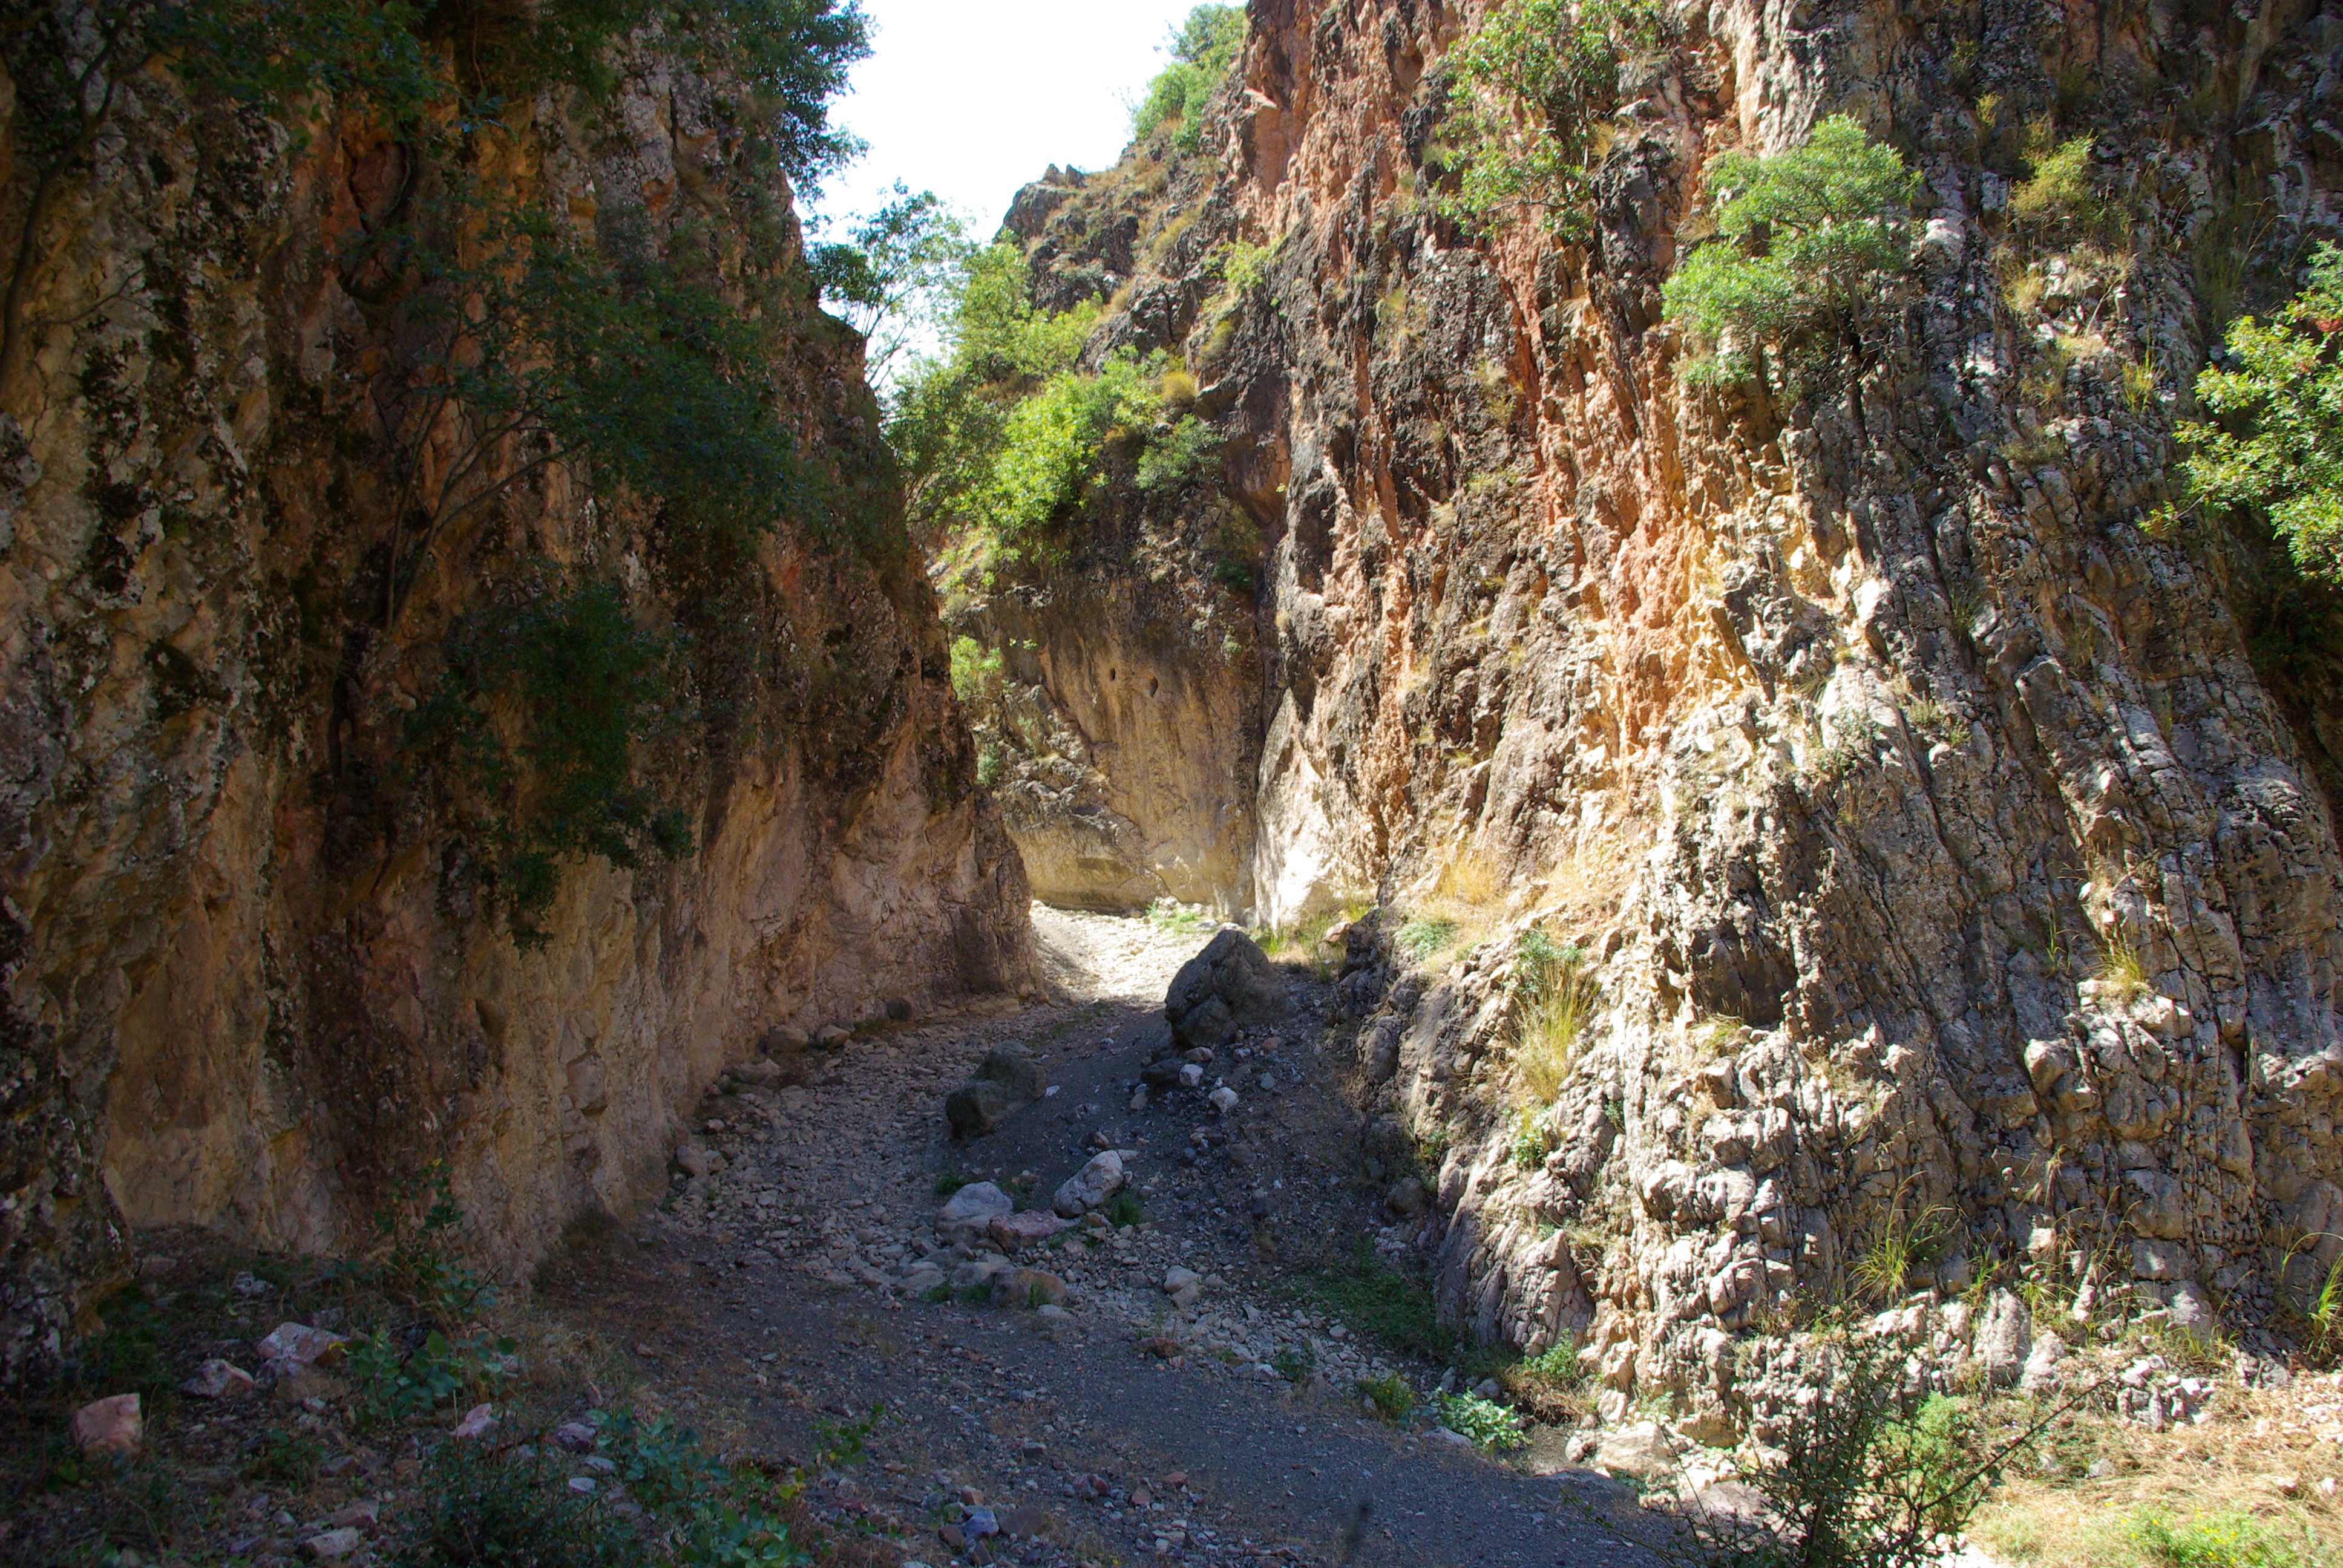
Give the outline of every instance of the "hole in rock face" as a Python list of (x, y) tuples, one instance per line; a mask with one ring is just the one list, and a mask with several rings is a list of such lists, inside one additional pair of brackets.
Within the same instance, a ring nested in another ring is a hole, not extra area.
[(1114, 668), (1111, 668), (1107, 675), (1107, 678), (1111, 684), (1117, 679), (1117, 672)]
[(1148, 682), (1148, 693), (1151, 698), (1158, 693), (1160, 684), (1157, 678), (1150, 676)]

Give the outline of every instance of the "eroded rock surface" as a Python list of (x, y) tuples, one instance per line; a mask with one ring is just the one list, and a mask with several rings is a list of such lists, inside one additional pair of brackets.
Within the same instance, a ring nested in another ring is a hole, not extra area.
[[(810, 1030), (1028, 984), (1027, 890), (949, 689), (945, 645), (890, 493), (872, 487), (878, 415), (852, 336), (809, 307), (788, 188), (754, 158), (728, 89), (649, 54), (625, 57), (607, 97), (549, 89), (510, 105), (477, 171), (485, 202), (562, 214), (584, 246), (618, 230), (770, 326), (771, 386), (815, 485), (741, 559), (694, 558), (647, 508), (591, 489), (588, 472), (478, 435), (459, 403), (407, 451), (395, 424), (433, 385), (394, 327), (400, 279), (369, 247), (446, 194), (450, 169), (331, 101), (305, 126), (187, 95), (161, 64), (107, 84), (115, 119), (48, 218), (25, 313), (33, 337), (0, 428), (0, 950), (7, 990), (0, 1036), (0, 1359), (10, 1372), (50, 1360), (85, 1289), (118, 1271), (127, 1225), (201, 1222), (257, 1246), (310, 1251), (353, 1242), (398, 1184), (443, 1161), (486, 1261), (518, 1273), (581, 1211), (628, 1209), (660, 1184), (681, 1110), (775, 1024)], [(639, 759), (694, 851), (624, 869), (583, 849), (566, 851), (534, 947), (508, 935), (480, 869), (497, 841), (446, 832), (445, 799), (418, 782), (409, 725), (445, 669), (459, 617), (515, 618), (568, 581), (603, 582), (651, 634), (678, 633), (693, 650), (670, 698), (693, 717)], [(469, 462), (513, 480), (417, 545), (411, 491)], [(11, 132), (10, 234), (41, 143)], [(34, 98), (8, 93), (0, 115), (34, 115)]]
[[(1984, 15), (1847, 3), (1787, 15), (1740, 4), (1674, 8), (1672, 46), (1629, 64), (1584, 245), (1513, 226), (1479, 240), (1437, 211), (1443, 54), (1481, 12), (1389, 3), (1325, 9), (1272, 0), (1190, 160), (1143, 146), (1111, 174), (1028, 190), (1018, 223), (1041, 304), (1113, 297), (1090, 351), (1167, 349), (1225, 442), (1219, 490), (1264, 530), (1253, 598), (1261, 687), (1248, 872), (1223, 891), (1268, 924), (1376, 900), (1397, 912), (1354, 928), (1340, 997), (1355, 1023), (1366, 1119), (1442, 1151), (1424, 1180), (1443, 1312), (1479, 1334), (1533, 1349), (1576, 1334), (1618, 1412), (1650, 1395), (1722, 1432), (1769, 1420), (1767, 1374), (1731, 1349), (1795, 1306), (2032, 1277), (2127, 1312), (2279, 1323), (2343, 1251), (2343, 1161), (2329, 1128), (2343, 1078), (2330, 698), (2247, 631), (2270, 612), (2247, 582), (2157, 522), (2218, 314), (2187, 259), (2242, 200), (2299, 244), (2338, 234), (2342, 142), (2328, 133), (2337, 24), (2299, 11), (2187, 26), (2150, 5)], [(1658, 290), (1690, 243), (1715, 154), (1783, 149), (1838, 112), (1905, 151), (1925, 183), (1912, 226), (1911, 299), (1835, 385), (1788, 401), (1686, 389)], [(2018, 232), (1987, 95), (2093, 137), (2096, 188), (2120, 193), (2137, 257), (2110, 266)], [(1526, 1090), (1515, 933), (1535, 920), (1584, 989), (1551, 1099)], [(2165, 111), (2190, 92), (2257, 133), (2239, 141)], [(1999, 1324), (1982, 1354), (2012, 1380), (2027, 1359)], [(1909, 1255), (1902, 1280), (1860, 1274), (1866, 1258)], [(1202, 501), (1156, 528), (1192, 540)], [(1449, 923), (1398, 935), (1419, 905)], [(2109, 84), (2078, 104), (2056, 82)]]

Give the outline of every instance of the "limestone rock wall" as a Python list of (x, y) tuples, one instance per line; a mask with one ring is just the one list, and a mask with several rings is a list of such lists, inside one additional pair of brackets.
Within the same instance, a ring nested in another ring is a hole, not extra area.
[[(30, 308), (31, 352), (0, 427), (0, 1348), (12, 1376), (53, 1360), (77, 1309), (120, 1271), (128, 1226), (196, 1221), (261, 1246), (317, 1251), (356, 1242), (400, 1182), (444, 1160), (476, 1251), (506, 1273), (524, 1271), (576, 1214), (632, 1207), (660, 1188), (678, 1120), (716, 1072), (776, 1026), (852, 1022), (1031, 983), (1025, 882), (949, 687), (945, 640), (906, 543), (854, 337), (813, 309), (780, 177), (759, 172), (725, 94), (645, 48), (606, 99), (541, 90), (472, 146), (488, 190), (565, 214), (588, 236), (597, 214), (628, 213), (656, 248), (693, 262), (776, 332), (772, 371), (800, 457), (828, 480), (722, 578), (697, 578), (659, 552), (653, 518), (593, 497), (578, 469), (556, 463), (468, 516), (387, 624), (382, 562), (401, 478), (379, 412), (406, 361), (382, 327), (387, 278), (367, 249), (435, 176), (430, 157), (328, 102), (297, 127), (253, 107), (193, 99), (157, 62), (122, 74), (114, 126), (51, 218)], [(642, 757), (642, 773), (690, 816), (697, 852), (630, 869), (572, 855), (535, 950), (517, 946), (403, 761), (402, 724), (435, 678), (451, 620), (506, 602), (535, 572), (617, 583), (640, 621), (689, 632), (692, 726)], [(27, 151), (16, 137), (8, 223), (23, 222)], [(831, 544), (845, 514), (860, 519), (860, 544)]]
[[(1436, 211), (1440, 58), (1479, 11), (1413, 0), (1256, 1), (1241, 78), (1217, 100), (1192, 216), (1101, 337), (1178, 347), (1231, 442), (1228, 487), (1268, 513), (1251, 901), (1275, 922), (1361, 895), (1461, 913), (1461, 950), (1428, 970), (1390, 941), (1393, 917), (1357, 928), (1348, 980), (1373, 1147), (1438, 1146), (1433, 1217), (1415, 1238), (1437, 1260), (1443, 1309), (1483, 1334), (1536, 1349), (1566, 1330), (1585, 1339), (1617, 1407), (1649, 1393), (1728, 1428), (1753, 1414), (1732, 1373), (1736, 1339), (1795, 1322), (1799, 1303), (1860, 1299), (1855, 1264), (1891, 1232), (1929, 1231), (1911, 1289), (2036, 1275), (2101, 1301), (2276, 1326), (2337, 1252), (2338, 872), (2324, 667), (2276, 656), (2235, 543), (2151, 526), (2218, 321), (2203, 258), (2226, 245), (2270, 291), (2292, 282), (2265, 262), (2338, 234), (2337, 17), (2299, 4), (2241, 14), (2163, 5), (1678, 5), (1672, 47), (1624, 73), (1620, 126), (1596, 176), (1595, 235), (1581, 247), (1514, 228), (1476, 241)], [(1778, 150), (1839, 112), (1901, 148), (1926, 182), (1913, 227), (1915, 294), (1884, 353), (1835, 395), (1781, 407), (1684, 391), (1658, 296), (1719, 149)], [(2015, 243), (2007, 156), (1988, 147), (1988, 96), (2095, 136), (2094, 177), (2128, 216), (2128, 255), (2046, 255)], [(1580, 950), (1594, 998), (1550, 1106), (1524, 1091), (1513, 939), (1532, 920)], [(1266, 249), (1260, 286), (1231, 300), (1210, 270), (1236, 245)], [(2012, 259), (2044, 286), (2006, 290)]]

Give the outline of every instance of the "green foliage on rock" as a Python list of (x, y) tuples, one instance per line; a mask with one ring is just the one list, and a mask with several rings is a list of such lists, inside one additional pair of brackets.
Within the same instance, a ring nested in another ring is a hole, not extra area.
[(2343, 248), (2327, 243), (2312, 255), (2309, 281), (2296, 297), (2266, 321), (2246, 317), (2231, 324), (2226, 340), (2227, 364), (2200, 373), (2196, 391), (2216, 421), (2184, 425), (2177, 433), (2188, 452), (2185, 470), (2191, 498), (2202, 507), (2244, 508), (2267, 523), (2307, 577), (2343, 584)]
[(1656, 48), (1662, 41), (1662, 12), (1651, 0), (1513, 0), (1493, 11), (1447, 58), (1452, 75), (1446, 137), (1460, 184), (1440, 199), (1442, 212), (1469, 223), (1485, 225), (1504, 216), (1523, 216), (1566, 240), (1582, 241), (1591, 233), (1590, 166), (1607, 146), (1607, 120), (1617, 106), (1619, 67), (1629, 54)]
[(972, 254), (958, 280), (942, 353), (912, 367), (894, 400), (888, 433), (908, 475), (913, 524), (954, 558), (953, 576), (986, 575), (1001, 564), (1064, 558), (1067, 526), (1101, 480), (1110, 443), (1133, 447), (1134, 480), (1142, 493), (1165, 492), (1200, 481), (1215, 468), (1221, 442), (1210, 426), (1181, 412), (1193, 385), (1160, 349), (1143, 360), (1120, 351), (1088, 370), (1077, 364), (1084, 342), (1101, 313), (1095, 301), (1052, 315), (1031, 304), (1022, 254), (1004, 243)]
[(615, 587), (590, 581), (568, 590), (550, 590), (467, 618), (447, 638), (445, 675), (407, 721), (409, 754), (432, 770), (453, 797), (448, 805), (485, 863), (488, 900), (504, 908), (516, 938), (528, 947), (545, 940), (537, 920), (553, 902), (564, 859), (592, 855), (623, 867), (689, 850), (689, 819), (636, 778), (639, 749), (672, 728), (679, 716), (677, 638), (639, 626)]
[(1132, 134), (1141, 140), (1151, 136), (1167, 124), (1174, 125), (1174, 144), (1183, 152), (1193, 152), (1199, 146), (1203, 107), (1232, 64), (1246, 37), (1245, 14), (1242, 6), (1200, 4), (1172, 33), (1167, 48), (1172, 62), (1152, 80), (1133, 113)]
[(1826, 381), (1868, 356), (1867, 336), (1899, 289), (1909, 261), (1903, 220), (1921, 180), (1894, 149), (1871, 141), (1851, 117), (1825, 119), (1800, 146), (1770, 156), (1722, 154), (1708, 167), (1718, 238), (1696, 249), (1663, 285), (1665, 316), (1683, 328), (1692, 353), (1684, 372), (1694, 383), (1727, 382), (1765, 376), (1768, 354), (1802, 377)]

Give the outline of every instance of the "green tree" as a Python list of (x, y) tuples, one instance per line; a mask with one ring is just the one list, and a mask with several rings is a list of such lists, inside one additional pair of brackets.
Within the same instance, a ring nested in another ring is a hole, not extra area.
[(808, 260), (826, 300), (841, 310), (866, 340), (865, 364), (873, 383), (886, 385), (891, 369), (921, 341), (935, 336), (954, 304), (956, 286), (976, 248), (967, 237), (965, 222), (931, 192), (911, 193), (898, 180), (891, 198), (877, 212), (856, 221), (846, 242), (823, 244), (811, 251)]
[(1479, 28), (1452, 52), (1447, 137), (1460, 183), (1439, 204), (1446, 215), (1479, 226), (1518, 213), (1568, 241), (1583, 241), (1592, 229), (1588, 168), (1604, 145), (1599, 130), (1617, 107), (1619, 66), (1627, 52), (1658, 47), (1663, 20), (1650, 0), (1513, 0), (1487, 15)]
[(1133, 113), (1132, 135), (1141, 140), (1152, 136), (1166, 124), (1176, 125), (1175, 144), (1182, 152), (1194, 152), (1199, 145), (1203, 107), (1232, 64), (1246, 37), (1246, 17), (1242, 6), (1207, 4), (1195, 6), (1180, 26), (1172, 30), (1165, 49), (1172, 62), (1152, 80)]
[(2177, 433), (2188, 452), (2184, 467), (2190, 497), (2202, 507), (2244, 508), (2260, 518), (2282, 539), (2305, 576), (2343, 585), (2343, 248), (2329, 243), (2314, 251), (2308, 285), (2267, 322), (2247, 317), (2232, 323), (2226, 337), (2227, 365), (2200, 373), (2196, 392), (2219, 422), (2184, 424)]
[(1765, 355), (1774, 352), (1789, 367), (1824, 380), (1867, 356), (1866, 336), (1901, 290), (1909, 261), (1903, 221), (1920, 178), (1892, 148), (1872, 142), (1851, 118), (1837, 116), (1818, 125), (1804, 145), (1772, 156), (1724, 153), (1709, 166), (1706, 183), (1714, 197), (1717, 238), (1695, 250), (1663, 286), (1665, 317), (1681, 327), (1694, 353), (1684, 371), (1692, 382), (1730, 381), (1765, 375)]

